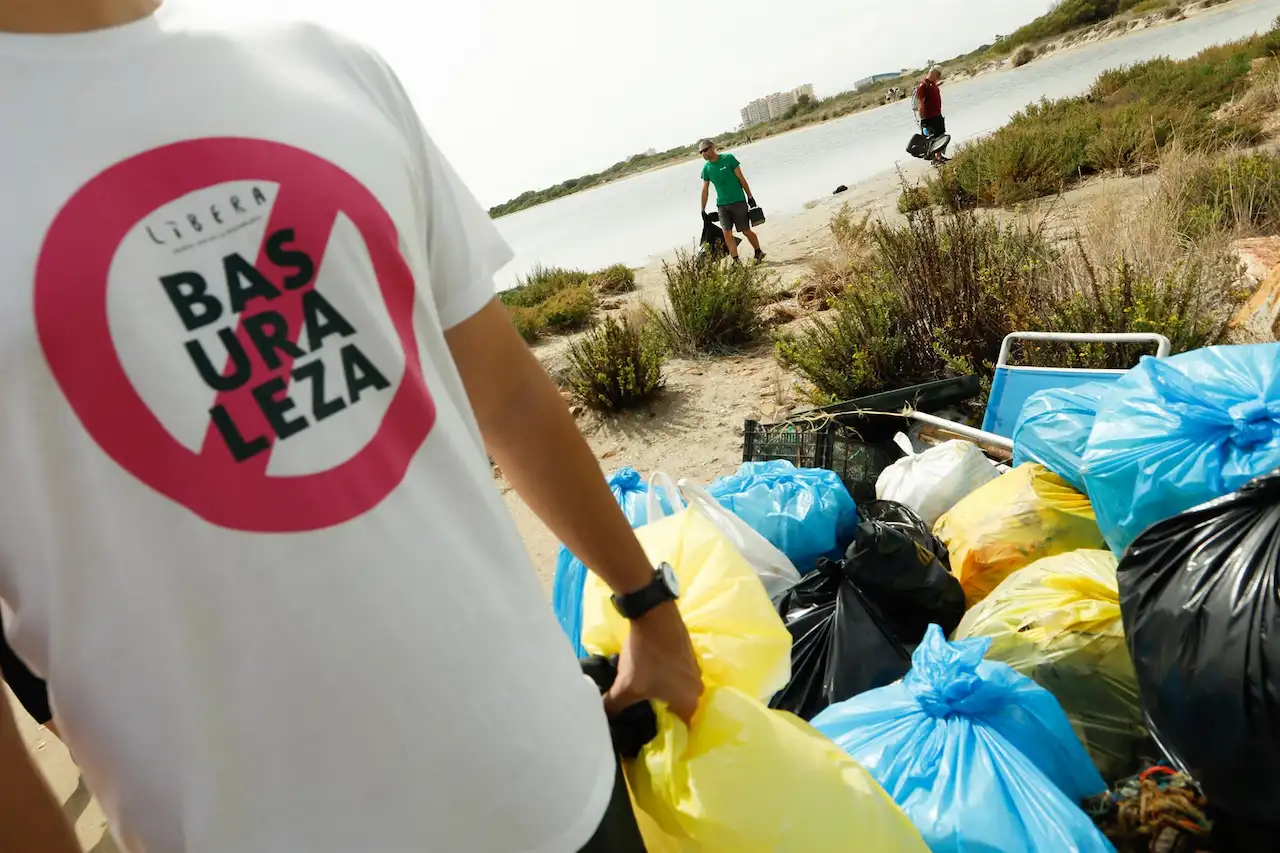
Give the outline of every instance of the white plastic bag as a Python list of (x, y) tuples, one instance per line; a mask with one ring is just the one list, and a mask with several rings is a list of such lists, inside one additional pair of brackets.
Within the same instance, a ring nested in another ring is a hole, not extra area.
[[(671, 511), (678, 511), (690, 505), (709, 518), (754, 569), (771, 599), (798, 583), (801, 577), (793, 563), (777, 548), (732, 512), (722, 506), (701, 486), (687, 479), (675, 483), (669, 475), (663, 472), (654, 472), (649, 479), (648, 516), (651, 521), (665, 516)], [(660, 495), (666, 495), (666, 508)]]
[(949, 441), (917, 454), (907, 436), (899, 432), (893, 440), (907, 455), (883, 471), (878, 478), (876, 488), (877, 498), (903, 504), (916, 511), (930, 528), (963, 498), (1000, 475), (994, 463), (985, 457), (978, 446), (968, 441), (958, 440)]

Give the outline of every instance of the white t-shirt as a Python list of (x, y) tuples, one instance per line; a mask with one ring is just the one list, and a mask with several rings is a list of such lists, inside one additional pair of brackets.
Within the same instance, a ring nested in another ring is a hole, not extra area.
[(599, 695), (583, 676), (545, 600), (499, 492), (443, 333), (493, 299), (493, 272), (512, 257), (491, 222), (426, 136), (392, 73), (371, 52), (313, 25), (226, 26), (171, 0), (152, 18), (116, 29), (61, 37), (0, 35), (0, 520), (0, 585), (12, 647), (51, 684), (52, 702), (76, 759), (132, 853), (572, 853), (588, 841), (605, 812), (615, 771)]

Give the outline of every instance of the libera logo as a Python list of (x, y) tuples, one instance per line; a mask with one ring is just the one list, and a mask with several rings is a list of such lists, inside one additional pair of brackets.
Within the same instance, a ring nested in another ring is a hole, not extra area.
[(187, 242), (203, 236), (206, 229), (236, 225), (259, 211), (270, 202), (260, 187), (254, 186), (248, 198), (234, 194), (230, 195), (221, 203), (211, 203), (207, 208), (189, 212), (177, 219), (168, 219), (146, 224), (145, 229), (152, 242), (161, 246)]

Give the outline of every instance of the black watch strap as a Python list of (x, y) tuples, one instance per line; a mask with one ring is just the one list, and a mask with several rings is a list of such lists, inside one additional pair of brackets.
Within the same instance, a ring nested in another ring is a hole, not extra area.
[(662, 604), (678, 599), (678, 593), (675, 587), (674, 574), (666, 564), (655, 569), (652, 581), (643, 588), (628, 594), (611, 596), (614, 606), (623, 617), (629, 620), (638, 619)]

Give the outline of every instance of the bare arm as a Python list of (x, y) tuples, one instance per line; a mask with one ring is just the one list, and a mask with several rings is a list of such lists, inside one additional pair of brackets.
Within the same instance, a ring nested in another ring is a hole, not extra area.
[(709, 198), (710, 185), (710, 181), (703, 181), (701, 196), (701, 209), (703, 213), (705, 213)]
[(740, 166), (734, 172), (749, 199), (754, 197), (749, 185)]
[(32, 761), (18, 730), (6, 696), (0, 691), (0, 739), (0, 850), (28, 853), (79, 853), (80, 847), (73, 830), (52, 793)]
[[(446, 333), (446, 338), (465, 385), (488, 449), (515, 490), (559, 539), (615, 592), (626, 593), (646, 587), (653, 579), (654, 569), (613, 497), (592, 452), (579, 431), (553, 382), (513, 328), (505, 308), (496, 298), (477, 314)], [(692, 717), (702, 685), (688, 636), (675, 605), (665, 604), (632, 623), (629, 649), (619, 667), (619, 679), (605, 703), (615, 712), (641, 699), (661, 699), (687, 721)]]

